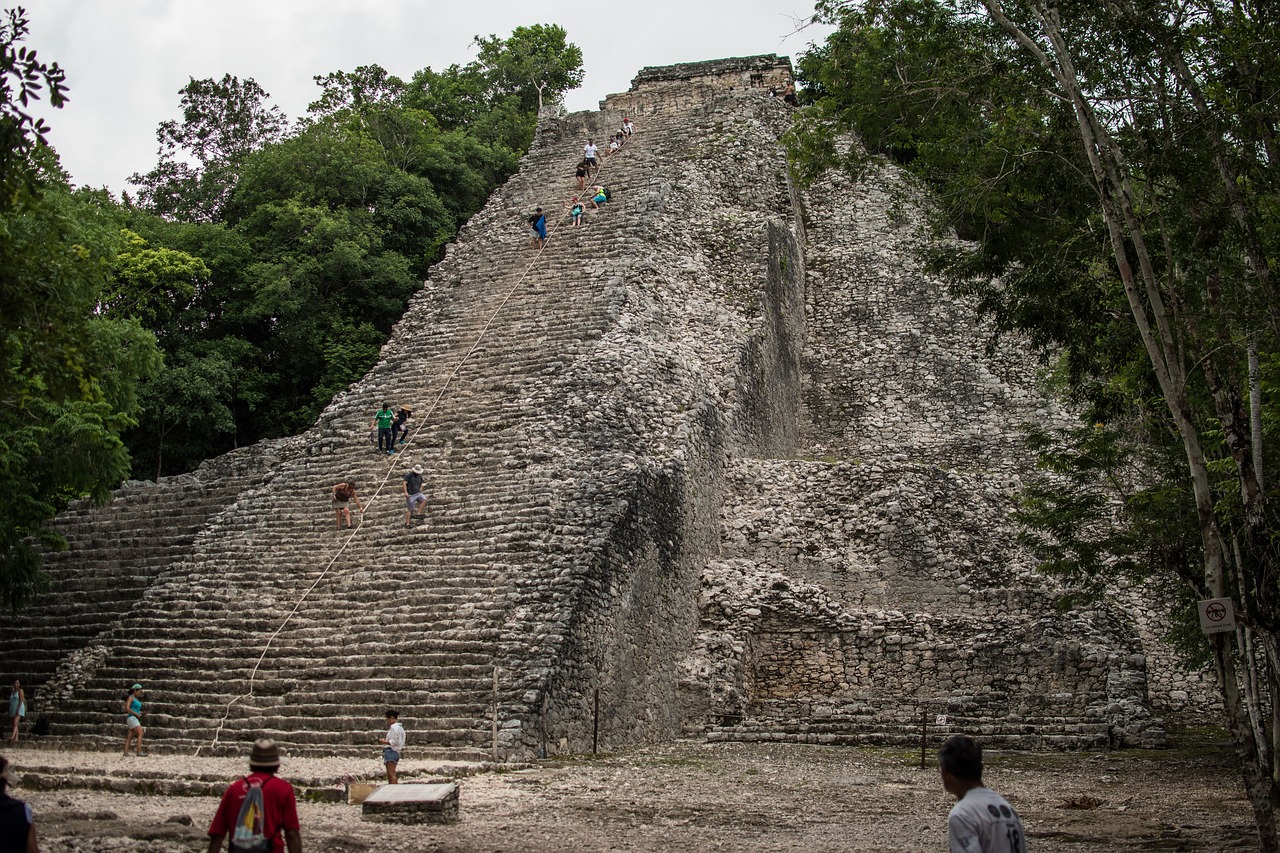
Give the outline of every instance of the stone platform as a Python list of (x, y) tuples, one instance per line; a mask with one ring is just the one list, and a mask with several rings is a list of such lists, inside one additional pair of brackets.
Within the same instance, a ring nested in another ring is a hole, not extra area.
[(416, 783), (384, 785), (364, 799), (362, 806), (362, 819), (367, 820), (410, 824), (423, 823), (450, 823), (458, 821), (458, 784), (451, 783)]

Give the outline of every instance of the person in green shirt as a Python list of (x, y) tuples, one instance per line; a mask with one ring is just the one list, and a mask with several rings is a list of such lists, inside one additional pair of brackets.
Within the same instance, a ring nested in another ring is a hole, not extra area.
[(389, 403), (384, 402), (381, 409), (376, 412), (371, 426), (376, 425), (378, 432), (378, 441), (377, 445), (379, 451), (385, 450), (387, 454), (395, 453), (392, 425), (395, 415)]

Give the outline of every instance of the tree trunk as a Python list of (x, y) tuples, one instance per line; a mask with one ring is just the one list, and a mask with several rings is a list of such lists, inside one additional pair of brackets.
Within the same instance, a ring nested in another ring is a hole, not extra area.
[[(1118, 270), (1134, 320), (1184, 450), (1195, 503), (1203, 551), (1204, 587), (1212, 597), (1232, 596), (1227, 582), (1226, 555), (1206, 459), (1188, 395), (1186, 357), (1181, 328), (1174, 328), (1164, 306), (1160, 283), (1147, 248), (1142, 220), (1136, 209), (1124, 156), (1094, 112), (1077, 75), (1070, 46), (1061, 28), (1058, 8), (1041, 0), (1030, 0), (1029, 7), (1049, 48), (1045, 48), (1006, 15), (1001, 0), (982, 0), (992, 18), (1054, 76), (1074, 112), (1084, 150), (1088, 158)], [(1230, 730), (1239, 751), (1244, 782), (1257, 822), (1260, 851), (1280, 853), (1274, 809), (1280, 797), (1268, 757), (1275, 752), (1256, 737), (1245, 700), (1229, 635), (1217, 634), (1210, 638)], [(1257, 479), (1243, 472), (1240, 480), (1247, 513), (1260, 507), (1248, 505)], [(1246, 544), (1252, 549), (1258, 529), (1247, 523)], [(1263, 698), (1250, 690), (1248, 699), (1263, 708)], [(1225, 401), (1220, 393), (1215, 401), (1221, 421)], [(1267, 611), (1268, 593), (1262, 591), (1262, 610)], [(1235, 425), (1229, 417), (1222, 425), (1229, 432)], [(1270, 582), (1265, 572), (1255, 580)], [(1241, 555), (1253, 564), (1255, 554)], [(1137, 276), (1129, 251), (1137, 262)]]

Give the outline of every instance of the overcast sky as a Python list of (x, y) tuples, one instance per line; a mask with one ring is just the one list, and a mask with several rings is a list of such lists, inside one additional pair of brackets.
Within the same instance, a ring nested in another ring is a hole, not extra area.
[(312, 77), (374, 63), (405, 79), (427, 65), (437, 70), (474, 59), (474, 35), (507, 35), (519, 25), (559, 23), (584, 53), (584, 85), (565, 98), (570, 110), (594, 109), (607, 94), (625, 91), (641, 67), (768, 53), (796, 56), (831, 30), (812, 26), (796, 34), (796, 23), (813, 13), (812, 0), (609, 0), (605, 2), (462, 0), (450, 3), (398, 0), (12, 0), (26, 7), (32, 28), (25, 43), (47, 62), (57, 61), (66, 71), (71, 101), (61, 110), (41, 111), (52, 128), (50, 140), (76, 185), (107, 186), (119, 194), (131, 173), (148, 171), (156, 162), (155, 130), (161, 121), (178, 118), (179, 91), (190, 79), (231, 75), (255, 79), (292, 120), (302, 115), (319, 91)]

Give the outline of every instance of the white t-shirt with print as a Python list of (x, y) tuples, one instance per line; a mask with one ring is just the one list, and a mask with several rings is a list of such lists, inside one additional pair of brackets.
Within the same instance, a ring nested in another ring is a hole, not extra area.
[(1019, 815), (1002, 796), (989, 788), (977, 787), (968, 791), (951, 810), (948, 817), (949, 850), (953, 853), (1026, 853), (1025, 834)]

